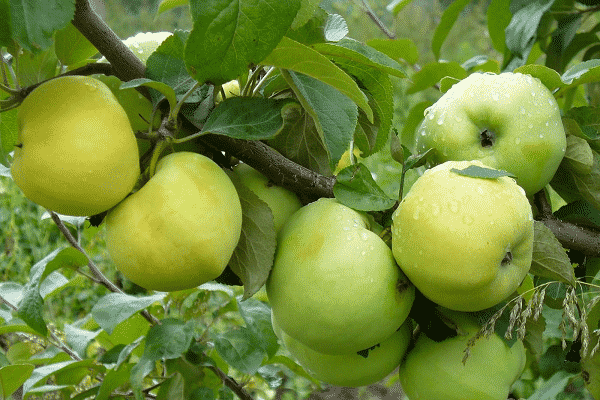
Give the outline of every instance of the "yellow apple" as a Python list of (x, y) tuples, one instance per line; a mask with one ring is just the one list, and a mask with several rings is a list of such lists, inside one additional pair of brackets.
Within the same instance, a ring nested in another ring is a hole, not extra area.
[(278, 232), (288, 218), (302, 206), (300, 201), (295, 193), (271, 183), (268, 178), (253, 168), (246, 164), (240, 163), (233, 168), (233, 171), (239, 176), (243, 183), (263, 201), (269, 206), (273, 214), (275, 231)]
[(192, 288), (215, 278), (221, 274), (229, 261), (240, 237), (242, 218), (240, 201), (235, 188), (226, 173), (210, 159), (197, 153), (180, 152), (168, 155), (159, 161), (155, 175), (138, 191), (128, 197), (108, 214), (106, 220), (106, 242), (108, 251), (115, 265), (128, 279), (147, 289), (163, 291), (174, 291)]
[(276, 321), (272, 316), (273, 330), (283, 345), (304, 369), (315, 378), (326, 383), (339, 386), (354, 387), (369, 385), (379, 381), (389, 375), (401, 362), (409, 346), (412, 334), (412, 324), (410, 320), (405, 321), (399, 329), (380, 343), (359, 353), (354, 353), (334, 355), (320, 353), (302, 344), (285, 333), (278, 325)]
[(453, 169), (461, 170), (470, 166), (485, 167), (480, 161), (449, 161), (426, 171), (414, 184), (399, 205), (392, 218), (392, 248), (396, 261), (414, 285), (427, 297), (436, 303), (448, 308), (461, 311), (476, 311), (491, 307), (506, 299), (520, 284), (528, 272), (532, 260), (534, 228), (531, 208), (524, 191), (513, 179), (505, 176), (495, 179), (484, 179), (465, 176), (455, 173)]
[(331, 199), (322, 198), (300, 209), (290, 217), (279, 234), (274, 264), (266, 284), (267, 295), (275, 317), (283, 330), (292, 337), (312, 349), (327, 354), (348, 354), (368, 348), (384, 340), (399, 328), (408, 316), (415, 296), (414, 288), (399, 269), (389, 248), (379, 236), (370, 230), (366, 216)]
[(29, 199), (42, 206), (61, 214), (83, 216), (98, 214), (114, 206), (129, 194), (136, 183), (140, 173), (137, 143), (126, 114), (108, 87), (97, 79), (81, 76), (66, 76), (53, 79), (39, 86), (26, 97), (18, 110), (18, 141), (11, 170), (14, 181)]
[(511, 387), (523, 372), (526, 361), (526, 353), (522, 341), (516, 341), (511, 347), (500, 337), (496, 334), (478, 339), (470, 350), (470, 355), (463, 364), (464, 352), (470, 339), (477, 333), (480, 328), (472, 317), (465, 313), (448, 311), (443, 312), (458, 328), (458, 335), (439, 342), (435, 342), (422, 333), (418, 336), (414, 348), (410, 349), (399, 370), (400, 381), (404, 391), (411, 400), (506, 400)]

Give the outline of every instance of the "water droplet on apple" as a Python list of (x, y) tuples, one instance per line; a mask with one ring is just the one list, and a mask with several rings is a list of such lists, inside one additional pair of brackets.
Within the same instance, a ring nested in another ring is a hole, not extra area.
[(462, 118), (458, 116), (456, 116), (455, 119), (455, 121), (460, 123), (461, 121), (462, 123)]
[(546, 127), (549, 127), (549, 123), (548, 120), (545, 124)]
[(138, 43), (133, 43), (132, 47), (133, 46), (136, 50), (137, 49), (140, 47)]
[(373, 251), (374, 250), (374, 246), (372, 245), (370, 245), (369, 248), (370, 251)]
[(417, 207), (414, 213), (413, 214), (413, 219), (418, 220), (419, 218), (420, 211), (420, 207)]
[(494, 101), (498, 101), (499, 99), (499, 94), (495, 92), (495, 93), (492, 94), (492, 98)]
[(419, 254), (420, 255), (422, 256), (424, 254), (422, 249), (421, 251), (420, 249)]
[(528, 124), (528, 128), (531, 129), (533, 129), (533, 124)]
[(342, 216), (341, 214), (337, 214), (335, 217), (335, 220), (340, 221), (341, 221), (343, 217)]
[(524, 115), (526, 114), (526, 111), (524, 107), (521, 107), (520, 112), (523, 116)]
[(492, 221), (494, 220), (490, 221), (490, 225), (494, 225), (494, 221)]
[(362, 232), (361, 235), (362, 240), (365, 241), (369, 240), (369, 236), (367, 232)]
[(536, 94), (533, 90), (531, 93), (532, 97), (535, 97), (536, 95)]
[(348, 241), (352, 241), (353, 239), (352, 235), (347, 235), (347, 239)]
[(345, 231), (349, 231), (351, 228), (347, 226), (344, 226), (342, 229)]
[(435, 117), (434, 113), (433, 112), (429, 112), (431, 113), (428, 113), (428, 118), (429, 120), (433, 120)]
[(515, 144), (518, 144), (516, 145), (520, 144), (521, 140), (521, 139), (517, 137), (515, 140)]
[(543, 139), (544, 137), (543, 133), (542, 135), (541, 133), (539, 136), (540, 139)]
[(473, 225), (471, 224), (475, 221), (474, 220), (470, 215), (466, 215), (464, 216), (463, 216), (462, 220), (465, 225)]
[(94, 85), (89, 83), (85, 83), (85, 85), (89, 91), (94, 92), (98, 90), (98, 87)]
[(362, 256), (365, 256), (366, 255), (366, 251), (364, 249), (361, 253)]

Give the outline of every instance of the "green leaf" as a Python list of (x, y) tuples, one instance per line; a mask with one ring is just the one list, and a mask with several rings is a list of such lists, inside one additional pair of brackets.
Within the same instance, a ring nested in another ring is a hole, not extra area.
[(600, 151), (600, 108), (594, 107), (575, 107), (567, 111), (565, 118), (563, 118), (563, 124), (565, 127), (565, 131), (569, 134), (575, 135), (586, 140), (595, 151)]
[(300, 7), (300, 0), (281, 1), (277, 0), (192, 0), (189, 5), (194, 24), (185, 48), (185, 59), (190, 75), (200, 83), (208, 82), (216, 85), (220, 85), (239, 76), (252, 64), (258, 64), (275, 48), (292, 24)]
[(565, 86), (562, 80), (560, 75), (554, 70), (543, 65), (529, 64), (517, 68), (512, 72), (527, 74), (539, 79), (552, 93), (557, 89)]
[(392, 0), (385, 8), (395, 16), (406, 6), (412, 2), (414, 0)]
[(166, 295), (166, 293), (158, 293), (152, 296), (138, 297), (133, 296), (122, 293), (109, 293), (96, 302), (91, 311), (93, 318), (109, 335), (119, 323), (127, 319), (136, 312), (140, 311), (156, 302), (160, 302)]
[(416, 104), (412, 106), (407, 117), (400, 136), (401, 142), (406, 147), (412, 152), (416, 152), (415, 145), (415, 134), (419, 126), (424, 118), (424, 111), (434, 103), (428, 101), (424, 101)]
[(333, 190), (336, 199), (347, 206), (359, 211), (382, 211), (390, 208), (395, 204), (396, 199), (389, 198), (385, 192), (378, 186), (367, 167), (363, 163), (359, 163), (347, 167), (341, 170), (338, 174)]
[[(189, 36), (189, 32), (180, 30), (175, 30), (172, 35), (163, 41), (160, 45), (148, 58), (145, 71), (146, 77), (156, 81), (164, 83), (173, 89), (176, 95), (177, 100), (181, 99), (197, 82), (188, 75), (184, 59), (184, 52), (185, 44)], [(186, 103), (200, 102), (203, 98), (199, 95), (202, 90), (199, 89), (187, 97)], [(153, 91), (153, 100), (155, 104), (161, 99), (155, 96)]]
[(432, 41), (432, 51), (436, 59), (440, 59), (440, 50), (448, 34), (462, 11), (472, 0), (455, 0), (444, 12), (439, 23), (437, 24)]
[[(18, 107), (9, 111), (0, 112), (0, 170), (2, 166), (11, 167), (7, 157), (9, 153), (13, 151), (17, 143), (18, 129), (17, 119)], [(0, 90), (0, 100), (8, 99), (9, 95), (3, 91)], [(6, 176), (10, 177), (10, 173)], [(0, 176), (2, 176), (1, 172)]]
[(525, 58), (529, 52), (535, 40), (538, 26), (543, 15), (550, 9), (555, 0), (535, 0), (528, 2), (521, 2), (521, 8), (513, 12), (513, 16), (505, 31), (506, 35), (506, 45), (511, 52), (521, 58)]
[(276, 235), (272, 212), (268, 205), (242, 183), (237, 174), (229, 173), (228, 175), (234, 184), (239, 195), (242, 208), (242, 230), (239, 242), (231, 258), (229, 266), (241, 280), (244, 286), (243, 299), (248, 299), (264, 285), (272, 268), (276, 245)]
[(149, 374), (154, 368), (155, 361), (163, 359), (173, 359), (181, 356), (190, 346), (193, 336), (193, 325), (174, 318), (169, 318), (161, 321), (161, 325), (156, 325), (151, 328), (146, 336), (146, 340), (144, 352), (138, 363), (131, 369), (131, 382), (134, 388), (141, 388), (142, 382), (145, 376)]
[(187, 397), (184, 396), (184, 380), (183, 376), (179, 373), (175, 373), (163, 383), (160, 387), (156, 397), (157, 400), (183, 400)]
[(358, 118), (358, 111), (355, 103), (343, 94), (325, 83), (305, 75), (290, 71), (284, 75), (303, 107), (311, 116), (329, 155), (330, 167), (334, 168), (347, 148), (353, 137)]
[(86, 351), (90, 342), (103, 330), (98, 330), (94, 332), (87, 330), (81, 329), (75, 326), (69, 324), (65, 324), (63, 329), (66, 337), (66, 340), (70, 347), (82, 358), (86, 358)]
[(159, 15), (162, 13), (177, 7), (182, 6), (189, 4), (189, 0), (162, 0), (158, 7), (157, 14)]
[(565, 155), (562, 162), (563, 162), (575, 173), (579, 175), (585, 175), (591, 173), (594, 162), (593, 152), (590, 146), (586, 140), (573, 135), (567, 135), (567, 145)]
[(66, 268), (76, 270), (80, 267), (88, 264), (88, 260), (87, 256), (76, 249), (71, 247), (67, 247), (59, 251), (46, 265), (40, 279), (42, 281), (53, 272), (61, 268)]
[(373, 112), (370, 107), (366, 96), (351, 77), (320, 53), (311, 48), (286, 37), (284, 37), (278, 45), (262, 62), (263, 65), (269, 65), (288, 70), (294, 71), (311, 77), (324, 83), (332, 86), (345, 95), (360, 107), (368, 117), (370, 121), (373, 121)]
[(561, 77), (562, 81), (570, 87), (578, 86), (585, 83), (596, 82), (600, 81), (600, 59), (594, 59), (588, 61), (582, 62), (575, 65), (564, 73)]
[(223, 333), (214, 335), (213, 339), (215, 344), (215, 348), (220, 356), (230, 365), (240, 371), (246, 374), (253, 375), (257, 371), (266, 355), (258, 339), (250, 328), (241, 327), (238, 329), (230, 330)]
[(98, 51), (91, 42), (90, 42), (70, 22), (67, 26), (55, 33), (55, 52), (59, 60), (63, 65), (68, 66), (76, 64), (86, 60), (98, 53)]
[(35, 385), (44, 382), (53, 375), (61, 373), (65, 373), (84, 370), (84, 374), (89, 374), (89, 370), (91, 369), (99, 371), (103, 371), (106, 369), (102, 366), (96, 365), (94, 359), (86, 359), (88, 360), (76, 361), (71, 360), (52, 364), (36, 368), (28, 379), (23, 383), (23, 393), (24, 395), (30, 392)]
[(559, 398), (560, 394), (565, 392), (567, 387), (573, 378), (580, 374), (579, 372), (575, 373), (570, 373), (564, 370), (561, 370), (557, 372), (547, 381), (536, 384), (537, 389), (532, 395), (528, 397), (528, 400), (546, 400)]
[(166, 98), (169, 103), (170, 109), (174, 109), (177, 103), (177, 97), (175, 92), (173, 88), (162, 82), (153, 81), (153, 80), (145, 78), (139, 78), (121, 84), (120, 89), (136, 88), (142, 86), (149, 87), (158, 91)]
[(306, 24), (314, 16), (317, 11), (319, 7), (320, 0), (301, 0), (301, 5), (299, 10), (290, 28), (294, 30)]
[[(286, 33), (286, 37), (308, 46), (317, 43), (322, 43), (327, 41), (325, 37), (325, 28), (329, 19), (333, 17), (321, 8), (317, 8), (315, 12), (311, 16), (302, 26), (295, 26), (297, 21), (295, 21), (290, 30)], [(296, 20), (300, 17), (302, 10), (297, 15)], [(312, 0), (302, 0), (304, 4), (307, 1), (314, 1)]]
[(443, 78), (447, 76), (453, 77), (461, 80), (467, 77), (467, 73), (462, 66), (455, 62), (436, 62), (424, 65), (422, 69), (413, 75), (412, 79), (413, 83), (406, 91), (407, 94), (412, 94), (434, 86)]
[(334, 169), (330, 167), (329, 155), (313, 119), (305, 109), (300, 110), (292, 109), (285, 115), (285, 123), (283, 129), (275, 138), (270, 140), (269, 144), (279, 152), (289, 159), (310, 169), (324, 175), (331, 176)]
[(355, 134), (355, 144), (362, 152), (362, 156), (366, 157), (379, 151), (386, 145), (394, 116), (394, 88), (390, 77), (384, 72), (363, 64), (342, 60), (336, 60), (337, 63), (349, 73), (356, 77), (361, 84), (367, 94), (371, 108), (375, 114), (375, 122), (372, 124), (368, 122), (366, 116), (362, 113), (363, 118), (359, 118), (359, 123), (364, 126), (364, 130), (366, 134), (363, 140)]
[(299, 106), (294, 100), (286, 99), (279, 100), (253, 97), (231, 97), (220, 103), (210, 115), (202, 129), (201, 133), (208, 133), (219, 134), (235, 138), (250, 140), (260, 140), (272, 138), (277, 135), (282, 128), (284, 123), (283, 115), (289, 107)]
[(0, 21), (4, 21), (0, 25), (0, 46), (11, 47), (13, 43), (12, 35), (9, 22), (10, 20), (10, 13), (9, 4), (8, 0), (0, 0)]
[(124, 364), (123, 366), (117, 367), (108, 371), (104, 377), (100, 386), (97, 394), (95, 398), (97, 400), (108, 400), (114, 390), (123, 385), (127, 383), (129, 380), (131, 370), (134, 364)]
[(450, 170), (460, 175), (472, 177), (476, 178), (489, 179), (497, 179), (506, 176), (515, 178), (515, 175), (509, 172), (503, 170), (499, 170), (491, 168), (482, 167), (474, 165), (471, 165), (461, 170), (454, 168)]
[(0, 392), (2, 400), (9, 399), (12, 394), (30, 377), (34, 369), (34, 366), (30, 364), (17, 364), (15, 365), (10, 365), (0, 368)]
[(556, 211), (554, 215), (561, 220), (575, 223), (586, 226), (592, 227), (597, 229), (600, 228), (600, 210), (595, 208), (588, 202), (584, 200), (579, 200), (565, 205)]
[(593, 164), (590, 173), (584, 174), (572, 173), (573, 177), (578, 190), (582, 197), (593, 205), (595, 208), (600, 209), (600, 154), (595, 151), (592, 151), (593, 157)]
[(71, 1), (51, 0), (40, 2), (36, 0), (9, 0), (10, 8), (10, 26), (12, 30), (12, 36), (21, 46), (29, 51), (42, 50), (46, 49), (51, 46), (53, 32), (66, 26), (73, 18), (75, 10), (75, 3)]
[(352, 39), (343, 39), (335, 43), (321, 43), (313, 45), (312, 48), (335, 61), (340, 60), (357, 64), (363, 64), (372, 68), (378, 69), (390, 75), (405, 79), (406, 76), (401, 65), (393, 59), (371, 47)]
[(19, 84), (23, 87), (33, 85), (47, 80), (55, 76), (58, 60), (54, 51), (54, 44), (47, 49), (33, 53), (24, 50), (18, 57), (18, 62), (16, 65), (16, 73)]
[(278, 340), (273, 330), (271, 320), (271, 308), (263, 302), (255, 299), (246, 299), (248, 300), (238, 301), (238, 309), (247, 326), (259, 340), (268, 357), (269, 358), (273, 357), (279, 348)]
[(410, 39), (370, 39), (365, 43), (394, 60), (403, 60), (409, 64), (414, 64), (418, 62), (419, 58), (418, 49), (415, 43)]
[(509, 24), (512, 18), (512, 14), (510, 10), (510, 6), (511, 0), (492, 0), (489, 5), (486, 13), (487, 17), (487, 24), (488, 30), (493, 46), (500, 54), (504, 53), (506, 45), (505, 31)]
[(565, 251), (560, 243), (549, 229), (541, 222), (535, 221), (533, 257), (530, 273), (540, 277), (556, 280), (566, 283), (571, 286), (575, 286), (575, 278), (573, 268), (569, 259)]

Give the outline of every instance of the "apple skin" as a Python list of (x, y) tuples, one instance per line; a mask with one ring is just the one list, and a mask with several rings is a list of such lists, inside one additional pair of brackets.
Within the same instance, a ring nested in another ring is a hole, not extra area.
[[(516, 176), (517, 181), (530, 197), (549, 183), (556, 171), (565, 153), (566, 139), (558, 105), (551, 93), (538, 79), (526, 74), (506, 72), (498, 75), (490, 73), (475, 73), (457, 83), (426, 111), (425, 117), (416, 135), (416, 150), (421, 153), (428, 149), (434, 149), (429, 160), (436, 164), (451, 160), (479, 160), (489, 167), (509, 171)], [(493, 136), (493, 144), (482, 140), (483, 130)]]
[(281, 187), (271, 184), (268, 178), (253, 168), (246, 164), (240, 163), (233, 168), (233, 171), (239, 176), (243, 183), (263, 201), (268, 205), (273, 214), (275, 232), (279, 232), (284, 224), (290, 216), (302, 207), (302, 204), (295, 193)]
[(510, 348), (497, 333), (478, 339), (470, 350), (470, 355), (463, 365), (464, 351), (467, 347), (468, 340), (476, 334), (480, 326), (466, 313), (444, 312), (458, 327), (458, 335), (439, 342), (435, 342), (422, 333), (418, 337), (414, 346), (408, 353), (399, 370), (399, 375), (402, 388), (411, 400), (462, 400), (466, 399), (489, 400), (506, 400), (512, 385), (520, 376), (525, 368), (526, 354), (522, 341), (516, 341)]
[(240, 237), (242, 220), (240, 201), (236, 190), (226, 173), (213, 161), (202, 155), (190, 152), (181, 152), (168, 155), (161, 159), (157, 165), (155, 175), (138, 191), (128, 197), (106, 216), (106, 243), (109, 254), (115, 265), (128, 279), (147, 289), (162, 291), (174, 291), (192, 288), (214, 279), (222, 273), (230, 259)]
[[(534, 224), (530, 205), (523, 190), (512, 178), (482, 179), (463, 176), (451, 171), (452, 168), (463, 169), (471, 165), (485, 166), (480, 161), (449, 161), (428, 170), (415, 182), (392, 216), (392, 251), (397, 262), (413, 284), (428, 298), (439, 305), (459, 311), (476, 311), (491, 307), (506, 299), (520, 284), (531, 266), (534, 234)], [(504, 259), (509, 251), (513, 259), (509, 262)]]
[(390, 374), (400, 363), (405, 355), (411, 340), (412, 332), (412, 323), (409, 319), (403, 323), (401, 327), (389, 337), (384, 340), (366, 353), (366, 357), (357, 353), (334, 355), (324, 354), (311, 349), (286, 334), (278, 325), (276, 321), (272, 316), (272, 323), (275, 334), (283, 345), (304, 369), (316, 379), (332, 385), (348, 387), (366, 386), (378, 382)]
[(21, 189), (27, 198), (44, 207), (61, 214), (79, 216), (88, 216), (100, 213), (114, 206), (129, 194), (139, 178), (140, 172), (137, 144), (126, 113), (106, 85), (94, 78), (82, 76), (64, 76), (47, 81), (35, 89), (25, 98), (18, 111), (18, 145), (15, 149), (11, 170), (14, 181)]
[[(240, 88), (238, 80), (233, 80), (227, 82), (222, 85), (222, 89), (225, 93), (226, 97), (227, 98), (240, 95)], [(223, 100), (221, 90), (215, 94), (215, 103), (216, 105), (220, 104)]]
[(274, 264), (266, 284), (267, 295), (275, 317), (283, 330), (292, 337), (312, 349), (327, 354), (345, 354), (360, 351), (379, 343), (398, 329), (406, 319), (414, 301), (415, 291), (395, 262), (390, 249), (379, 236), (369, 230), (367, 217), (339, 203), (334, 199), (322, 198), (305, 206), (290, 217), (279, 234)]

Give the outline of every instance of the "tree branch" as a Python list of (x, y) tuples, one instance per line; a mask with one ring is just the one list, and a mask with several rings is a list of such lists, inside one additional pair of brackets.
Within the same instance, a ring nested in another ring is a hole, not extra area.
[(556, 218), (553, 214), (545, 192), (542, 190), (534, 195), (534, 202), (538, 209), (539, 213), (536, 219), (543, 223), (552, 231), (563, 247), (575, 250), (592, 257), (600, 257), (600, 231)]

